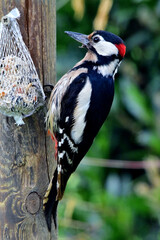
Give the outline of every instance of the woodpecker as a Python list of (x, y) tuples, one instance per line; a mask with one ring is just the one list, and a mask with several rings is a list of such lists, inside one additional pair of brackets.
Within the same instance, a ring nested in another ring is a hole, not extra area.
[(114, 34), (106, 31), (99, 30), (93, 32), (89, 35), (68, 31), (64, 32), (82, 44), (82, 47), (87, 49), (87, 52), (84, 58), (80, 61), (58, 81), (51, 93), (46, 120), (48, 128), (53, 140), (55, 140), (56, 152), (57, 167), (49, 185), (48, 189), (44, 198), (44, 208), (47, 224), (50, 231), (51, 228), (51, 219), (53, 214), (53, 219), (56, 227), (56, 212), (58, 203), (62, 198), (68, 180), (70, 176), (76, 169), (80, 162), (87, 152), (92, 144), (94, 139), (107, 117), (111, 107), (114, 95), (114, 78), (118, 68), (126, 52), (126, 47), (122, 39)]

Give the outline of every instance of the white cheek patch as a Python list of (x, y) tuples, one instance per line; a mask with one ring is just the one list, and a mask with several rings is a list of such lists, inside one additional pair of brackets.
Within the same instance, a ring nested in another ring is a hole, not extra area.
[(113, 44), (109, 42), (107, 42), (103, 40), (101, 41), (100, 41), (94, 45), (94, 47), (99, 55), (105, 56), (109, 56), (114, 55), (112, 54), (118, 55), (118, 51), (117, 47)]
[(75, 143), (78, 144), (82, 141), (82, 136), (84, 131), (85, 125), (86, 127), (85, 117), (87, 113), (88, 109), (90, 105), (91, 95), (92, 89), (90, 81), (89, 82), (88, 78), (85, 85), (79, 94), (77, 99), (77, 103), (76, 107), (74, 111), (74, 118), (75, 122), (72, 128), (71, 132), (71, 136)]

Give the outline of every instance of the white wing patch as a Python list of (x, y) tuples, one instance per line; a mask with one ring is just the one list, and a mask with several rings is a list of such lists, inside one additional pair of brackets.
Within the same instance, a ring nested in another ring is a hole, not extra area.
[(75, 143), (78, 144), (82, 141), (82, 137), (84, 129), (86, 125), (85, 118), (86, 115), (90, 104), (92, 88), (89, 80), (88, 78), (85, 85), (79, 94), (77, 99), (77, 103), (76, 107), (74, 111), (74, 121), (75, 121), (73, 126), (71, 130), (71, 136)]
[[(88, 71), (88, 69), (83, 67), (76, 70), (71, 70), (60, 79), (54, 88), (51, 94), (51, 96), (49, 102), (49, 109), (47, 113), (46, 120), (47, 124), (51, 131), (52, 132), (56, 132), (57, 128), (57, 121), (60, 117), (61, 109), (61, 102), (63, 97), (66, 92), (67, 88), (72, 82), (77, 77), (82, 73), (87, 73)], [(76, 64), (77, 66), (82, 62), (80, 62)], [(69, 120), (67, 117), (66, 121)]]

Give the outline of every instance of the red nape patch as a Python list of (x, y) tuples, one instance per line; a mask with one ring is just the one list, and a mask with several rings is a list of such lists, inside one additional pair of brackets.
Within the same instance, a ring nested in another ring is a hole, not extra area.
[(123, 59), (124, 55), (125, 57), (126, 50), (126, 46), (122, 43), (118, 44), (115, 44), (115, 45), (118, 49), (119, 51), (119, 53)]

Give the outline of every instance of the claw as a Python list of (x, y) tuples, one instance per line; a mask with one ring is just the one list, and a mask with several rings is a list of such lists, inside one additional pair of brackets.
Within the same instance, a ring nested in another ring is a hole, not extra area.
[(52, 91), (54, 87), (53, 85), (47, 84), (48, 85), (44, 85), (44, 91), (46, 95), (46, 99), (45, 100), (50, 97)]
[(53, 90), (54, 86), (50, 84), (46, 84), (45, 86), (44, 84), (44, 90), (46, 88), (51, 88), (49, 89), (50, 90), (46, 89), (45, 92), (49, 93)]

